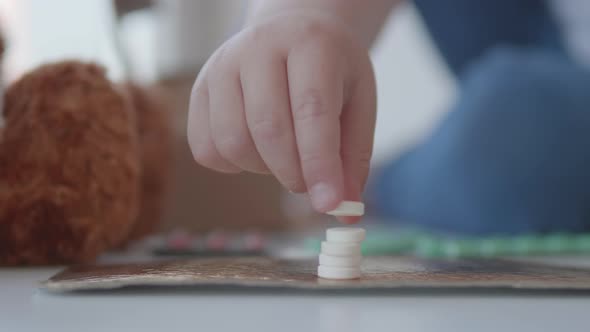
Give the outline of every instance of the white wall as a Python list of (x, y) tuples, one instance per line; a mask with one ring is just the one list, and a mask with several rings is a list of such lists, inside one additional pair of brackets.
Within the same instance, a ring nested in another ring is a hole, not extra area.
[(403, 5), (390, 18), (381, 36), (372, 52), (378, 85), (378, 116), (376, 133), (374, 162), (378, 163), (393, 157), (405, 150), (425, 136), (447, 109), (455, 94), (455, 83), (443, 63), (428, 37), (422, 24), (413, 6)]
[(3, 67), (10, 79), (17, 77), (25, 71), (49, 61), (56, 61), (71, 58), (99, 62), (108, 67), (112, 78), (118, 79), (123, 76), (121, 64), (114, 51), (112, 40), (112, 34), (113, 20), (111, 2), (103, 0), (21, 0), (17, 1), (7, 0), (0, 0), (0, 10), (2, 14), (2, 20), (1, 24), (8, 39), (8, 48), (7, 57)]

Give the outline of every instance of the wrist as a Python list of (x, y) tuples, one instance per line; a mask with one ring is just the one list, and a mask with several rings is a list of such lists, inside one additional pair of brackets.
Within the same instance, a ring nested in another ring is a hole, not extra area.
[(330, 20), (337, 22), (340, 24), (345, 25), (345, 19), (332, 11), (318, 8), (312, 8), (292, 5), (290, 6), (284, 6), (280, 7), (276, 6), (266, 6), (258, 8), (253, 8), (248, 15), (245, 23), (245, 27), (262, 23), (279, 16), (292, 16), (307, 17), (313, 20), (323, 19)]
[(365, 45), (362, 40), (362, 37), (355, 31), (350, 26), (345, 19), (328, 11), (306, 8), (303, 9), (299, 8), (286, 8), (281, 10), (268, 11), (264, 13), (259, 13), (251, 16), (245, 23), (244, 28), (252, 26), (264, 24), (271, 21), (276, 22), (296, 22), (301, 23), (301, 27), (311, 24), (312, 26), (318, 24), (322, 26), (329, 27), (328, 30), (335, 31), (349, 36), (361, 45)]

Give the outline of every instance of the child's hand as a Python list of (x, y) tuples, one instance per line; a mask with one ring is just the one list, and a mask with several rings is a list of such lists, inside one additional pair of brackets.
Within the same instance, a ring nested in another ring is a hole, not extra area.
[(376, 102), (374, 77), (367, 49), (335, 18), (302, 12), (275, 15), (266, 21), (251, 25), (219, 48), (212, 56), (201, 72), (193, 88), (188, 125), (188, 139), (195, 159), (202, 165), (221, 172), (236, 173), (243, 170), (259, 173), (271, 173), (288, 189), (295, 192), (309, 192), (316, 210), (323, 212), (333, 209), (343, 200), (359, 200), (368, 175), (369, 163), (372, 151)]

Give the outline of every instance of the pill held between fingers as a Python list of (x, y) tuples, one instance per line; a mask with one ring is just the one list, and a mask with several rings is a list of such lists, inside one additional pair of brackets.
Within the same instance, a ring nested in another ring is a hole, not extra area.
[(327, 230), (326, 235), (326, 240), (330, 242), (362, 242), (365, 238), (366, 233), (363, 228), (345, 227), (334, 227), (336, 228), (331, 228)]
[(319, 255), (319, 265), (325, 266), (338, 267), (359, 267), (361, 263), (361, 255), (357, 254), (348, 256), (340, 256), (328, 255), (323, 253)]
[(333, 267), (320, 265), (318, 268), (318, 275), (320, 278), (333, 279), (356, 279), (361, 277), (361, 271), (359, 267), (355, 267), (351, 268), (347, 267)]
[(335, 209), (331, 211), (326, 212), (326, 214), (337, 216), (360, 216), (364, 215), (364, 203), (355, 201), (342, 201), (339, 206)]
[(321, 253), (323, 254), (335, 256), (341, 256), (360, 255), (361, 249), (360, 244), (356, 243), (332, 242), (323, 241), (321, 244)]

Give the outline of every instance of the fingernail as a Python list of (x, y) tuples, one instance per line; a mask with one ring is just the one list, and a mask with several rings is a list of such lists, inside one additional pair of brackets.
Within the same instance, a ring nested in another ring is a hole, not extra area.
[(333, 205), (335, 205), (338, 198), (336, 192), (333, 187), (327, 184), (323, 183), (318, 183), (312, 187), (310, 192), (312, 203), (315, 209), (321, 212), (326, 212), (333, 208)]

